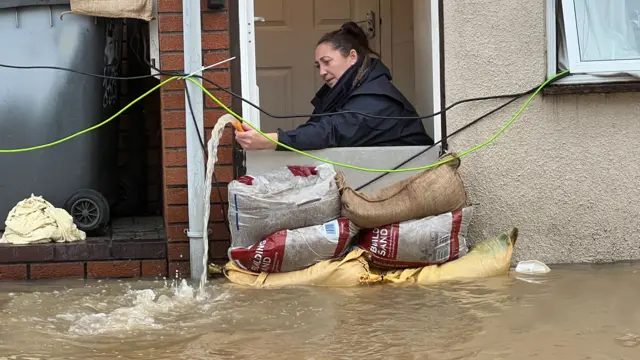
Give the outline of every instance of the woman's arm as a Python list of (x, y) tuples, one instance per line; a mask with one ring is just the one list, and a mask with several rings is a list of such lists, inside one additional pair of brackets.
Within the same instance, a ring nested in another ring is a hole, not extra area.
[[(310, 122), (303, 124), (292, 130), (286, 131), (278, 129), (277, 133), (278, 141), (283, 144), (299, 150), (315, 150), (335, 147), (339, 146), (343, 137), (349, 133), (349, 123), (345, 117), (339, 115), (337, 116), (329, 116), (323, 117), (318, 121)], [(275, 150), (289, 150), (281, 146), (278, 146)]]
[[(255, 150), (276, 149), (276, 143), (266, 138), (261, 134), (254, 130), (246, 124), (242, 123), (243, 131), (242, 132), (236, 131), (235, 132), (236, 141), (240, 144), (243, 149), (248, 150)], [(275, 141), (279, 141), (277, 133), (268, 133), (265, 134)]]

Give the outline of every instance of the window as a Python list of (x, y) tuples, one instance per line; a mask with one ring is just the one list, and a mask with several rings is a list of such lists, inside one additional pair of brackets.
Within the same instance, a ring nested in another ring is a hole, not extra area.
[(563, 79), (565, 83), (597, 83), (617, 81), (640, 81), (640, 0), (547, 0), (548, 20), (547, 26), (548, 30), (549, 75), (569, 69), (573, 72), (571, 77)]

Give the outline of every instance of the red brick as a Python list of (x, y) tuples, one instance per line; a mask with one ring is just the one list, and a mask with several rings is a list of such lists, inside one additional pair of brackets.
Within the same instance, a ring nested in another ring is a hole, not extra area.
[(171, 222), (188, 223), (188, 209), (187, 205), (182, 205), (178, 206), (168, 206), (165, 211), (165, 217), (167, 222)]
[(215, 169), (215, 174), (218, 180), (218, 182), (226, 183), (230, 183), (234, 179), (233, 174), (233, 166), (221, 165)]
[[(205, 71), (204, 77), (219, 86), (216, 86), (206, 81), (202, 81), (203, 86), (210, 91), (218, 90), (220, 86), (225, 89), (230, 89), (230, 75), (228, 71), (218, 69), (214, 71)], [(190, 80), (176, 80), (170, 82), (163, 86), (163, 90), (177, 90), (184, 91), (185, 86), (185, 82)], [(167, 66), (173, 67), (177, 67), (179, 65), (175, 63), (171, 63)], [(180, 68), (171, 70), (169, 71), (178, 71), (183, 72), (181, 65)], [(196, 90), (198, 94), (203, 94), (202, 90), (198, 88)], [(170, 61), (175, 61), (172, 57)], [(195, 92), (194, 94), (191, 96), (195, 96)]]
[[(227, 111), (223, 109), (217, 108), (219, 109), (205, 109), (204, 114), (204, 122), (205, 128), (207, 128), (212, 129), (218, 121), (223, 115), (227, 114)], [(225, 131), (227, 130), (226, 128)]]
[(206, 12), (202, 14), (202, 28), (204, 31), (219, 30), (229, 30), (229, 18), (228, 13), (214, 12)]
[(163, 145), (165, 148), (170, 147), (186, 147), (186, 130), (171, 130), (169, 131), (163, 131)]
[(87, 262), (87, 278), (135, 278), (140, 276), (140, 261), (107, 261), (103, 262)]
[(169, 263), (169, 271), (168, 276), (171, 278), (177, 278), (181, 279), (190, 277), (190, 265), (189, 261), (176, 261)]
[[(183, 92), (185, 87), (185, 81), (189, 81), (187, 80), (183, 80), (177, 79), (177, 80), (167, 83), (163, 88), (163, 90), (170, 90), (174, 91), (178, 90)], [(191, 90), (190, 94), (192, 97), (196, 97), (195, 92), (193, 95)], [(195, 90), (199, 93), (203, 92), (199, 89)], [(181, 68), (179, 71), (183, 71)]]
[(182, 188), (169, 188), (165, 190), (165, 200), (166, 204), (171, 205), (184, 205), (188, 203), (188, 191), (186, 187)]
[(168, 252), (167, 254), (168, 260), (173, 261), (177, 260), (182, 261), (190, 259), (190, 254), (189, 243), (168, 243)]
[(221, 240), (226, 241), (230, 240), (230, 235), (225, 223), (223, 222), (219, 222), (221, 223), (210, 223), (209, 228), (212, 231), (209, 235), (209, 239), (213, 241), (219, 241)]
[(167, 186), (176, 185), (187, 185), (187, 171), (186, 167), (184, 168), (165, 168), (164, 173), (165, 182), (163, 183)]
[(184, 231), (188, 228), (188, 225), (184, 224), (186, 225), (168, 225), (165, 231), (167, 239), (167, 241), (171, 242), (176, 241), (187, 241), (188, 239)]
[[(211, 95), (212, 95), (229, 108), (232, 106), (231, 101), (231, 95), (219, 90), (214, 91), (210, 91)], [(212, 98), (210, 98), (208, 94), (205, 94), (205, 106), (208, 108), (220, 108), (221, 106), (216, 102), (214, 102)], [(184, 104), (184, 98), (183, 101)]]
[[(168, 112), (164, 112), (162, 118), (162, 127), (165, 129), (185, 129), (185, 111), (170, 111)], [(204, 109), (204, 117), (205, 127), (210, 132), (221, 116), (227, 113), (224, 109), (219, 108), (215, 109)], [(227, 129), (225, 129), (225, 134), (221, 140), (221, 144), (230, 145), (232, 135), (231, 126)]]
[[(215, 240), (213, 241), (209, 241), (209, 260), (216, 259), (224, 259), (228, 258), (227, 251), (230, 245), (230, 241), (220, 240)], [(227, 232), (226, 230), (225, 228), (225, 232)]]
[[(161, 70), (168, 71), (183, 72), (184, 66), (184, 54), (171, 54), (161, 53), (160, 58)], [(183, 81), (175, 80), (168, 83), (162, 88), (166, 88), (165, 89), (175, 83), (180, 83)]]
[(159, 34), (159, 40), (160, 44), (159, 45), (160, 51), (183, 51), (183, 34), (176, 34), (172, 33), (170, 34)]
[(27, 280), (27, 264), (18, 264), (16, 265), (0, 265), (0, 280)]
[(158, 0), (158, 13), (173, 12), (182, 12), (182, 0)]
[[(170, 112), (164, 112), (162, 116), (162, 129), (185, 129), (186, 124), (185, 123), (185, 111), (172, 111)], [(205, 113), (206, 116), (206, 110)]]
[[(180, 188), (169, 188), (165, 190), (165, 200), (167, 204), (176, 205), (184, 205), (188, 203), (188, 191), (186, 187)], [(220, 203), (221, 201), (215, 186), (213, 186), (211, 194), (211, 203)], [(222, 202), (228, 202), (228, 192), (227, 187), (223, 185), (221, 188), (222, 198)]]
[[(229, 34), (226, 32), (217, 32), (213, 33), (202, 33), (202, 50), (223, 50), (229, 48)], [(172, 44), (166, 44), (170, 47), (173, 46), (177, 46), (177, 42)], [(183, 42), (180, 42), (181, 47)]]
[(186, 166), (186, 149), (166, 149), (163, 154), (164, 162), (166, 166)]
[(84, 270), (84, 263), (54, 263), (50, 264), (30, 264), (30, 279), (38, 280), (39, 279), (48, 279), (71, 278), (84, 278), (85, 275)]
[(172, 93), (162, 92), (162, 110), (181, 110), (185, 109), (185, 97), (184, 93)]
[[(189, 240), (184, 231), (189, 227), (186, 223), (182, 225), (169, 225), (166, 230), (167, 238), (168, 242), (185, 242)], [(215, 223), (210, 223), (209, 228), (211, 231), (208, 237), (210, 241), (227, 241), (231, 238), (224, 222), (217, 222)]]
[(141, 264), (142, 273), (142, 277), (167, 277), (168, 270), (167, 261), (165, 260), (148, 260), (146, 261), (142, 261)]
[(181, 14), (177, 15), (171, 14), (159, 14), (159, 33), (172, 32), (179, 32), (183, 31), (183, 17)]
[[(188, 210), (188, 205), (179, 205), (177, 206), (167, 206), (165, 216), (168, 222), (179, 223), (186, 223), (189, 221)], [(210, 221), (223, 221), (221, 211), (220, 205), (212, 205), (210, 211)], [(229, 206), (225, 205), (225, 210), (227, 210)]]
[(204, 77), (209, 80), (218, 85), (218, 87), (208, 82), (203, 81), (204, 86), (209, 90), (216, 90), (220, 87), (225, 89), (229, 89), (231, 85), (230, 80), (230, 75), (228, 71), (222, 71), (218, 70), (216, 71), (205, 71)]
[[(228, 51), (217, 51), (215, 52), (210, 52), (204, 53), (203, 65), (206, 66), (212, 65), (227, 59), (231, 57)], [(214, 69), (228, 69), (232, 62), (237, 62), (237, 58), (230, 62), (226, 62), (215, 67)]]
[[(166, 149), (164, 152), (164, 164), (167, 166), (186, 166), (187, 156), (186, 149), (182, 148), (183, 149)], [(232, 165), (233, 159), (233, 152), (231, 147), (218, 147), (217, 155), (218, 159), (215, 165)]]

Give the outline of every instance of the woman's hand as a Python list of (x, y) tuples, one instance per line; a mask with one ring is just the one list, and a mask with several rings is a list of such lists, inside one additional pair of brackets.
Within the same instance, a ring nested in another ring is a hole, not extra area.
[[(243, 122), (242, 124), (243, 132), (235, 131), (236, 140), (241, 146), (245, 150), (257, 150), (272, 149), (276, 149), (276, 144), (273, 142), (265, 138), (265, 137)], [(278, 139), (277, 133), (270, 133), (266, 135), (277, 141)]]

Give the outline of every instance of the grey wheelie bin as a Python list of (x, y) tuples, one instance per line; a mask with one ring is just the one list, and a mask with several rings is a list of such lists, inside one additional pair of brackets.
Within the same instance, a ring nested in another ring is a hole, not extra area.
[[(0, 230), (4, 230), (7, 213), (20, 201), (33, 195), (44, 197), (55, 206), (67, 208), (80, 229), (89, 232), (104, 229), (110, 222), (110, 207), (117, 197), (117, 164), (118, 128), (116, 120), (97, 129), (52, 146), (30, 151), (13, 153), (0, 152)], [(103, 79), (55, 69), (19, 69), (0, 67), (0, 146), (1, 150), (27, 148), (53, 142), (101, 123), (119, 110), (118, 80)], [(22, 66), (50, 66), (68, 68), (86, 73), (113, 76), (119, 76), (122, 40), (122, 20), (99, 18), (64, 13), (70, 10), (69, 0), (0, 0), (0, 64)]]

